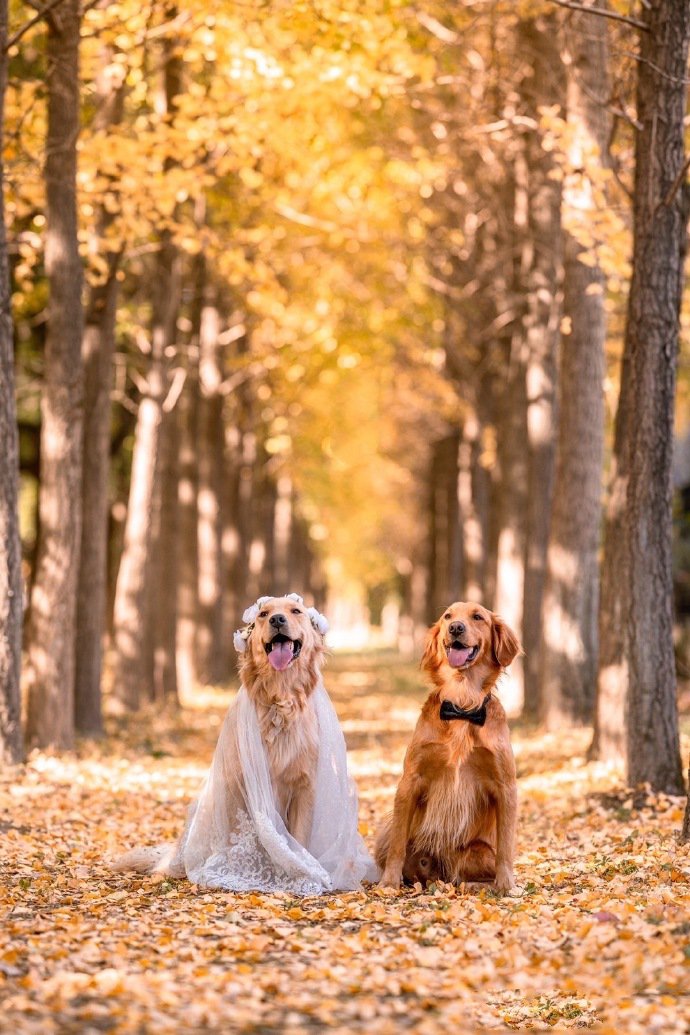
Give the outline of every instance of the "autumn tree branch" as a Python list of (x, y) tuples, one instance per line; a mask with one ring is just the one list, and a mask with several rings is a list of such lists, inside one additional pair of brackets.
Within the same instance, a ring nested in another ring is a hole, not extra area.
[[(4, 48), (5, 53), (19, 41), (32, 27), (45, 18), (63, 1), (61, 0), (50, 0), (47, 4), (40, 8), (36, 8), (37, 12), (35, 16), (29, 20), (26, 24), (9, 38)], [(31, 6), (36, 6), (32, 3)]]
[(549, 1), (562, 7), (583, 13), (595, 15), (624, 23), (633, 27), (643, 32), (648, 32), (649, 28), (645, 23), (637, 19), (606, 9), (592, 6), (572, 0), (551, 0)]

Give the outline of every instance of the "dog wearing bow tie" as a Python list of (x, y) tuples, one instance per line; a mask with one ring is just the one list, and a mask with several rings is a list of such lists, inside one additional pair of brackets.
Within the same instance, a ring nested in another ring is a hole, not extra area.
[(429, 632), (421, 664), (433, 687), (423, 707), (404, 760), (403, 774), (396, 792), (393, 813), (386, 818), (376, 838), (375, 858), (383, 873), (380, 885), (398, 887), (401, 883), (439, 879), (456, 884), (465, 881), (493, 881), (497, 890), (507, 892), (515, 885), (513, 871), (517, 818), (516, 771), (505, 712), (494, 692), (499, 675), (522, 650), (517, 637), (501, 618), (481, 605), (458, 601), (449, 606)]

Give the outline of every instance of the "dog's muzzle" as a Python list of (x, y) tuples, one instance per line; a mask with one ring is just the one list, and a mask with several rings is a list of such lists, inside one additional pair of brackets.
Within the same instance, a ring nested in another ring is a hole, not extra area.
[(463, 644), (459, 640), (455, 640), (445, 647), (449, 663), (454, 668), (464, 668), (470, 665), (477, 657), (479, 650), (479, 644), (469, 647)]
[(272, 639), (264, 644), (264, 648), (268, 657), (269, 662), (274, 670), (279, 671), (284, 671), (300, 654), (302, 647), (302, 641), (298, 639), (292, 640), (283, 633), (277, 633)]

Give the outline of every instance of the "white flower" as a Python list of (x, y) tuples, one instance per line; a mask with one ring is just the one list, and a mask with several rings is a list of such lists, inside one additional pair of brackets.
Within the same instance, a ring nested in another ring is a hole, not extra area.
[[(251, 626), (256, 620), (261, 609), (267, 602), (276, 598), (269, 596), (262, 596), (252, 605), (243, 612), (243, 621)], [(323, 636), (327, 633), (329, 626), (328, 620), (314, 607), (307, 608), (307, 613), (313, 627)], [(234, 635), (234, 644), (237, 651), (242, 652), (246, 649), (246, 642), (251, 630), (246, 629), (237, 631)], [(287, 599), (303, 605), (303, 597), (295, 592), (285, 595)]]
[(329, 628), (329, 624), (327, 618), (314, 607), (307, 608), (307, 613), (313, 626), (320, 634), (325, 636)]
[(273, 598), (269, 596), (264, 596), (257, 599), (255, 604), (252, 605), (245, 610), (242, 617), (244, 622), (249, 623), (254, 623), (260, 611), (264, 604)]

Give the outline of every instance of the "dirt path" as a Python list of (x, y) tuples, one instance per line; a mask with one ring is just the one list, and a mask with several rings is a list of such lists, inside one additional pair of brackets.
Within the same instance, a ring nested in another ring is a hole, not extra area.
[[(0, 1030), (15, 1032), (305, 1032), (320, 1029), (385, 1033), (588, 1027), (605, 1032), (690, 1032), (690, 852), (676, 845), (683, 802), (623, 792), (616, 774), (584, 761), (586, 735), (540, 736), (517, 730), (514, 737), (520, 780), (521, 812), (517, 873), (523, 895), (499, 900), (490, 890), (467, 893), (444, 886), (423, 892), (382, 893), (376, 889), (306, 900), (205, 891), (165, 879), (111, 875), (103, 861), (143, 836), (152, 843), (175, 837), (209, 761), (230, 694), (209, 693), (176, 718), (151, 712), (127, 724), (111, 722), (111, 736), (98, 748), (85, 744), (77, 756), (59, 759), (37, 754), (20, 773), (0, 774)], [(361, 656), (331, 660), (327, 682), (346, 732), (352, 769), (360, 790), (362, 832), (369, 839), (378, 820), (390, 806), (403, 755), (423, 694), (417, 671), (398, 662)]]

